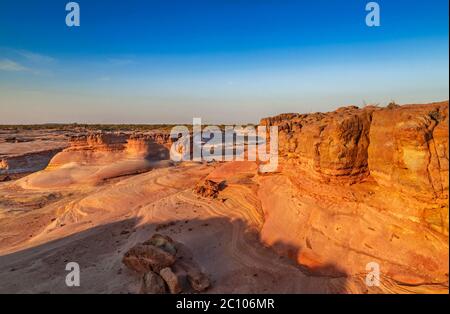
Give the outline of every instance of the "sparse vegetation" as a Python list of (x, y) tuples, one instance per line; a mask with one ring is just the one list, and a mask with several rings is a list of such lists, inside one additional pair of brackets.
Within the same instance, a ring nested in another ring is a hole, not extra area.
[(400, 107), (395, 101), (391, 101), (387, 106), (388, 109), (394, 109), (398, 107)]
[(442, 118), (439, 112), (440, 111), (435, 110), (429, 113), (430, 118), (437, 122), (442, 120)]
[(83, 129), (91, 131), (140, 131), (163, 130), (170, 130), (175, 124), (81, 124), (75, 123), (67, 124), (51, 123), (49, 124), (42, 124), (20, 125), (0, 125), (0, 129), (15, 130), (41, 130), (45, 129), (56, 130), (75, 130)]
[[(141, 132), (156, 130), (169, 132), (177, 124), (84, 124), (74, 123), (68, 124), (50, 123), (48, 124), (41, 124), (19, 125), (0, 125), (0, 130), (30, 131), (35, 130), (47, 130), (78, 131), (82, 130), (89, 131), (106, 131), (110, 132), (121, 131), (128, 132), (132, 131)], [(192, 123), (180, 124), (185, 125), (190, 131), (192, 128)], [(221, 130), (225, 130), (225, 125), (223, 124), (218, 126)], [(208, 123), (201, 126), (204, 127), (208, 126)], [(249, 126), (255, 126), (252, 124), (246, 124)], [(244, 128), (247, 125), (243, 125)]]

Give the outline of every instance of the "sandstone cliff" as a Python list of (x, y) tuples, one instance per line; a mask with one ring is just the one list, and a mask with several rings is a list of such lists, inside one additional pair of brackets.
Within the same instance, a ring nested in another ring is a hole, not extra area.
[(385, 109), (374, 112), (370, 132), (370, 144), (368, 148), (368, 161), (370, 173), (379, 184), (427, 202), (434, 202), (440, 200), (448, 201), (449, 159), (449, 131), (448, 102), (417, 106), (404, 106), (391, 109)]
[(351, 183), (358, 182), (370, 175), (379, 184), (425, 201), (448, 200), (448, 156), (449, 152), (448, 143), (448, 101), (424, 105), (409, 105), (386, 108), (371, 106), (360, 109), (354, 106), (341, 108), (331, 113), (295, 114), (285, 114), (261, 120), (261, 125), (277, 125), (279, 129), (279, 150), (286, 160), (300, 168), (308, 171), (310, 175), (328, 181)]
[(71, 137), (68, 147), (52, 158), (43, 172), (34, 173), (17, 183), (25, 188), (44, 189), (62, 187), (72, 185), (95, 185), (108, 180), (141, 173), (170, 164), (168, 147), (170, 147), (169, 137), (165, 133), (143, 134), (132, 134), (121, 132), (97, 132)]
[(70, 146), (53, 158), (50, 162), (48, 168), (55, 168), (73, 162), (84, 164), (95, 164), (97, 163), (106, 164), (123, 159), (134, 159), (161, 160), (169, 158), (169, 148), (171, 144), (169, 134), (162, 133), (146, 134), (133, 134), (106, 132), (97, 132), (84, 135), (71, 137), (69, 141)]
[(360, 109), (353, 107), (341, 108), (331, 113), (289, 114), (261, 120), (262, 125), (278, 125), (281, 157), (280, 174), (262, 177), (258, 193), (265, 215), (265, 222), (261, 232), (262, 241), (294, 259), (308, 270), (323, 275), (336, 276), (363, 273), (366, 263), (376, 262), (381, 265), (382, 274), (403, 284), (448, 284), (448, 153), (448, 101), (424, 105), (393, 106), (389, 108), (368, 107)]
[(354, 181), (368, 175), (368, 156), (369, 134), (372, 113), (376, 108), (366, 108), (361, 110), (356, 107), (346, 107), (327, 114), (322, 113), (306, 114), (289, 114), (261, 120), (261, 125), (279, 125), (279, 147), (280, 153), (285, 155), (288, 159), (314, 176), (327, 181), (345, 180)]

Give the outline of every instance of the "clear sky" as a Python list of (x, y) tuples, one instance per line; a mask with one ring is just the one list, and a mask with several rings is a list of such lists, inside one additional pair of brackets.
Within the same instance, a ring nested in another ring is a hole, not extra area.
[(256, 122), (262, 117), (285, 112), (304, 112), (327, 111), (349, 104), (361, 106), (365, 103), (414, 103), (447, 100), (449, 92), (448, 0), (380, 0), (382, 26), (369, 28), (365, 23), (367, 1), (359, 0), (138, 0), (117, 1), (101, 0), (78, 0), (81, 10), (81, 26), (69, 28), (65, 24), (67, 0), (0, 0), (0, 124), (63, 122), (112, 123), (189, 123), (195, 115), (210, 123), (233, 123)]

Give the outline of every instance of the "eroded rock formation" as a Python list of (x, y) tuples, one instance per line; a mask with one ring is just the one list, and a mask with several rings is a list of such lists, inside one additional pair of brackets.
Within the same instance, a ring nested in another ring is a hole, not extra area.
[(69, 140), (70, 146), (52, 160), (49, 167), (57, 167), (71, 162), (90, 163), (88, 164), (99, 163), (108, 163), (122, 159), (139, 158), (150, 160), (161, 160), (169, 158), (169, 149), (171, 144), (169, 134), (133, 134), (102, 132), (97, 132), (79, 136), (74, 136)]
[(82, 184), (97, 184), (114, 178), (146, 172), (155, 168), (170, 165), (169, 152), (170, 142), (165, 142), (166, 137), (160, 137), (156, 134), (134, 134), (103, 132), (98, 132), (85, 135), (71, 137), (68, 147), (53, 157), (45, 168), (46, 172), (33, 174), (20, 183), (23, 187), (46, 188)]
[(308, 270), (321, 275), (340, 276), (363, 272), (366, 264), (375, 261), (381, 265), (382, 273), (400, 283), (411, 285), (448, 282), (448, 140), (448, 102), (423, 105), (392, 106), (388, 108), (368, 107), (361, 109), (354, 107), (342, 108), (330, 113), (319, 113), (306, 115), (290, 114), (261, 120), (261, 124), (280, 126), (281, 174), (261, 178), (259, 193), (265, 215), (265, 222), (261, 232), (261, 240), (294, 259)]
[(379, 184), (390, 187), (395, 185), (398, 190), (427, 199), (448, 198), (448, 101), (426, 105), (410, 105), (385, 108), (370, 106), (360, 109), (354, 106), (344, 107), (329, 113), (297, 114), (285, 114), (261, 120), (261, 125), (277, 125), (280, 132), (280, 151), (289, 161), (306, 170), (312, 175), (327, 180), (356, 182), (370, 174)]
[(317, 178), (326, 181), (341, 181), (354, 182), (368, 175), (368, 158), (369, 134), (372, 114), (376, 108), (372, 107), (361, 109), (354, 107), (344, 107), (330, 113), (298, 114), (289, 114), (261, 120), (261, 125), (277, 125), (279, 129), (279, 151), (291, 161)]
[(445, 199), (448, 203), (449, 161), (449, 130), (448, 103), (438, 103), (429, 105), (403, 106), (391, 109), (378, 110), (374, 112), (370, 132), (370, 145), (368, 149), (368, 162), (371, 175), (376, 180), (378, 184), (416, 198), (429, 202)]
[(218, 197), (220, 191), (224, 189), (226, 182), (224, 181), (217, 181), (219, 182), (209, 179), (204, 180), (198, 183), (195, 189), (195, 192), (203, 197), (216, 198)]

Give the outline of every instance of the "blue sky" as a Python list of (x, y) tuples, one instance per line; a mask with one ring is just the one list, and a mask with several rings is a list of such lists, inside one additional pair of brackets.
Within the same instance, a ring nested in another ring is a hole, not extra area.
[(381, 27), (370, 28), (365, 25), (365, 4), (370, 1), (354, 0), (153, 0), (108, 1), (104, 0), (78, 0), (81, 10), (81, 26), (69, 28), (65, 23), (67, 1), (53, 0), (0, 0), (0, 123), (86, 122), (91, 123), (188, 123), (195, 116), (209, 123), (233, 123), (256, 122), (262, 117), (285, 112), (311, 112), (332, 110), (342, 105), (372, 103), (385, 104), (391, 100), (401, 103), (418, 103), (448, 99), (448, 0), (377, 0), (381, 8)]

